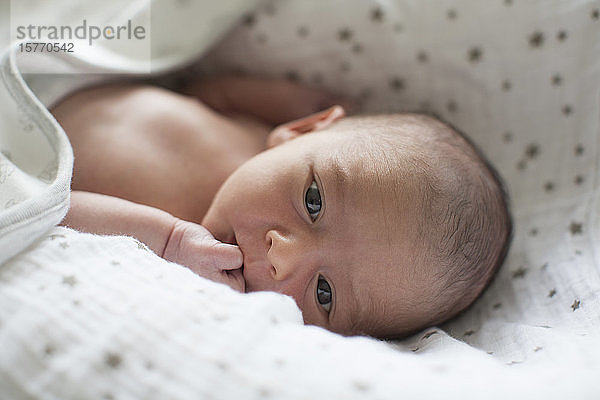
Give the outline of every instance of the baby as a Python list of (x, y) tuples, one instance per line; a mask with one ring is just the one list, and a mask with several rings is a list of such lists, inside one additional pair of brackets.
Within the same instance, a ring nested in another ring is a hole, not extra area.
[(498, 176), (468, 140), (451, 127), (429, 116), (414, 113), (346, 117), (344, 107), (337, 104), (321, 112), (313, 112), (338, 101), (319, 91), (284, 81), (243, 78), (221, 78), (192, 84), (185, 91), (187, 96), (154, 87), (137, 85), (86, 89), (67, 98), (51, 110), (70, 138), (75, 156), (71, 208), (63, 224), (88, 232), (129, 234), (141, 240), (160, 256), (186, 266), (198, 274), (227, 284), (240, 291), (275, 291), (292, 296), (301, 310), (305, 323), (318, 325), (342, 334), (365, 334), (382, 338), (401, 337), (447, 320), (464, 310), (483, 292), (506, 255), (511, 233), (511, 221), (503, 188)]

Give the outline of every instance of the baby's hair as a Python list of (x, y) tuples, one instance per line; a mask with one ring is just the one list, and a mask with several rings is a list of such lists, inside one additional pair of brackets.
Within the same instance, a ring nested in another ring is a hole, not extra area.
[(418, 312), (421, 316), (418, 324), (395, 334), (385, 333), (387, 337), (404, 336), (426, 326), (442, 323), (467, 309), (487, 288), (506, 257), (512, 235), (512, 225), (506, 189), (498, 173), (470, 140), (457, 129), (431, 115), (415, 113), (400, 113), (346, 118), (340, 127), (349, 124), (357, 128), (355, 132), (369, 132), (360, 138), (369, 141), (382, 151), (396, 153), (399, 163), (389, 169), (414, 179), (421, 210), (422, 218), (415, 242), (420, 244), (420, 264), (427, 267), (427, 279)]
[(443, 322), (465, 311), (483, 292), (489, 286), (506, 257), (512, 237), (513, 226), (506, 187), (497, 171), (469, 138), (453, 126), (434, 117), (418, 113), (415, 118), (420, 119), (431, 128), (433, 141), (431, 143), (440, 152), (436, 155), (446, 177), (451, 176), (450, 183), (440, 192), (434, 192), (432, 196), (438, 196), (438, 202), (448, 206), (436, 208), (435, 199), (432, 200), (429, 216), (432, 225), (439, 227), (438, 235), (426, 242), (432, 247), (436, 249), (442, 268), (438, 269), (436, 281), (440, 283), (437, 292), (439, 297), (432, 302), (437, 311), (429, 324), (437, 324)]

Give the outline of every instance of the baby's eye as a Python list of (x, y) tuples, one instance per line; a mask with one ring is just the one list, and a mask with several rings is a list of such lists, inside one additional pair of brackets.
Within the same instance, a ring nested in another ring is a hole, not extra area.
[(319, 276), (318, 279), (316, 294), (318, 303), (328, 312), (330, 311), (332, 302), (332, 293), (331, 288), (328, 282), (321, 276)]
[(311, 184), (308, 188), (305, 194), (305, 202), (307, 210), (312, 220), (315, 221), (320, 213), (321, 207), (321, 198), (319, 190), (317, 185), (314, 179)]

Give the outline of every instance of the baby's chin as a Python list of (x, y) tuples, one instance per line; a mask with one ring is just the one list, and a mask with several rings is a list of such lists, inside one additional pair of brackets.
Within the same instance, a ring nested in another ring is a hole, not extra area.
[(236, 172), (242, 169), (245, 164), (241, 164), (223, 183), (215, 195), (201, 223), (205, 228), (209, 230), (216, 239), (224, 243), (235, 244), (235, 233), (227, 217), (231, 214), (232, 209), (236, 209), (236, 204), (231, 205), (231, 199), (236, 198), (235, 183), (232, 179)]
[(216, 205), (214, 199), (213, 202), (209, 208), (201, 223), (213, 236), (217, 240), (224, 243), (233, 244), (237, 245), (234, 232), (232, 228), (223, 218), (219, 218)]

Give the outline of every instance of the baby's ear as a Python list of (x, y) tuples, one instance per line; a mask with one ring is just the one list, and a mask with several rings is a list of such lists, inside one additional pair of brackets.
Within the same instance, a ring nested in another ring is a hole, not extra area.
[(324, 129), (330, 126), (334, 122), (344, 117), (345, 115), (345, 111), (343, 107), (339, 105), (334, 105), (326, 110), (312, 114), (306, 117), (299, 119), (277, 126), (269, 135), (267, 142), (267, 147), (271, 148), (286, 142), (303, 134), (312, 132)]

